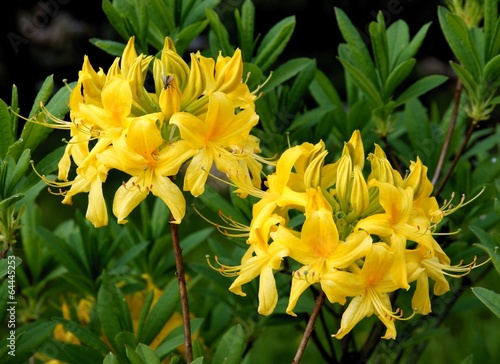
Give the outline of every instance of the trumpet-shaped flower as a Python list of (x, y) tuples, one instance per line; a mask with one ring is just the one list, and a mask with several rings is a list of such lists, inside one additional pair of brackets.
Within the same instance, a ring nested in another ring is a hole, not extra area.
[[(367, 255), (361, 269), (353, 267), (353, 272), (348, 279), (351, 284), (351, 292), (348, 294), (354, 296), (342, 316), (341, 322), (341, 326), (334, 336), (339, 339), (343, 337), (352, 330), (355, 325), (365, 317), (368, 317), (375, 313), (387, 328), (386, 332), (383, 338), (388, 339), (396, 339), (395, 319), (401, 319), (401, 313), (397, 311), (393, 312), (392, 307), (388, 293), (392, 292), (400, 288), (392, 279), (390, 274), (393, 262), (395, 258), (389, 248), (385, 243), (374, 243)], [(341, 277), (330, 276), (325, 278), (337, 279)], [(353, 294), (356, 290), (358, 294)], [(347, 279), (344, 275), (342, 278)]]
[(179, 188), (168, 177), (176, 175), (181, 165), (194, 154), (184, 141), (180, 141), (172, 145), (164, 143), (160, 132), (156, 124), (158, 120), (162, 120), (163, 115), (159, 113), (138, 118), (132, 121), (126, 134), (98, 156), (99, 160), (107, 167), (117, 169), (133, 176), (130, 180), (117, 189), (113, 204), (113, 211), (119, 223), (127, 223), (125, 219), (129, 214), (150, 192), (154, 195), (160, 197), (169, 208), (174, 218), (174, 223), (180, 223), (185, 213), (185, 200)]
[(276, 232), (271, 234), (273, 244), (277, 242), (289, 248), (289, 256), (303, 265), (300, 269), (293, 274), (292, 285), (289, 304), (287, 308), (287, 313), (295, 316), (293, 310), (300, 295), (313, 283), (321, 283), (322, 287), (330, 301), (334, 303), (334, 297), (342, 293), (332, 291), (329, 286), (323, 286), (322, 277), (326, 274), (335, 270), (347, 268), (358, 259), (364, 257), (371, 246), (373, 240), (366, 232), (360, 231), (351, 235), (344, 241), (339, 241), (339, 234), (333, 218), (331, 207), (319, 188), (307, 190), (308, 202), (306, 209), (306, 218), (299, 237), (283, 226), (279, 226)]
[(399, 284), (401, 288), (409, 288), (405, 259), (405, 252), (407, 240), (413, 241), (423, 245), (433, 252), (434, 240), (429, 226), (421, 226), (413, 218), (413, 188), (409, 187), (405, 189), (396, 187), (388, 183), (377, 183), (379, 191), (379, 199), (380, 205), (384, 208), (385, 213), (372, 215), (358, 222), (356, 228), (365, 230), (371, 234), (377, 235), (389, 243), (392, 251), (395, 255), (395, 259), (392, 271), (392, 275), (395, 282)]
[(273, 312), (278, 300), (278, 295), (273, 271), (279, 269), (282, 259), (288, 255), (289, 252), (288, 247), (278, 242), (268, 243), (270, 232), (276, 230), (276, 224), (283, 222), (283, 218), (279, 216), (275, 215), (267, 219), (265, 224), (255, 233), (256, 238), (254, 243), (250, 245), (247, 251), (241, 259), (241, 265), (231, 267), (223, 265), (218, 269), (222, 274), (229, 276), (238, 276), (229, 288), (230, 291), (241, 296), (247, 296), (242, 290), (242, 285), (251, 281), (259, 275), (259, 302), (258, 313), (265, 315), (269, 315)]
[[(251, 154), (235, 154), (232, 150), (239, 150), (249, 137), (250, 130), (258, 121), (258, 116), (251, 110), (243, 110), (235, 115), (232, 103), (224, 93), (216, 92), (209, 96), (208, 111), (203, 119), (186, 112), (178, 112), (171, 117), (170, 123), (178, 126), (182, 138), (192, 149), (196, 153), (187, 169), (184, 184), (184, 190), (189, 191), (196, 197), (203, 193), (209, 171), (214, 163), (219, 171), (230, 175), (244, 174), (239, 165), (239, 161), (245, 162), (246, 158), (252, 158)], [(253, 179), (261, 180), (259, 175), (252, 175)]]

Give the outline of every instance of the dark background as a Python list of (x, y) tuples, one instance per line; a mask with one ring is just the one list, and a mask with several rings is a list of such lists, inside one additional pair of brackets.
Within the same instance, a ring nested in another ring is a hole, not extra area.
[[(4, 12), (1, 24), (0, 65), (0, 98), (10, 105), (12, 84), (17, 84), (22, 115), (27, 116), (40, 85), (48, 75), (53, 74), (56, 87), (61, 87), (64, 79), (76, 81), (85, 54), (89, 55), (91, 63), (95, 68), (102, 67), (106, 71), (114, 58), (91, 45), (87, 40), (92, 37), (123, 41), (110, 26), (101, 8), (101, 1), (55, 0), (17, 0), (9, 3), (11, 10)], [(388, 24), (403, 18), (409, 25), (413, 36), (425, 22), (434, 22), (417, 58), (419, 62), (416, 73), (449, 73), (447, 62), (450, 58), (450, 52), (439, 30), (436, 8), (440, 1), (395, 0), (382, 1), (364, 0), (355, 1), (313, 0), (293, 0), (285, 1), (253, 0), (256, 7), (256, 33), (264, 34), (277, 22), (287, 16), (296, 15), (297, 22), (294, 34), (282, 57), (282, 61), (295, 57), (307, 57), (316, 58), (319, 66), (341, 89), (342, 81), (342, 67), (335, 58), (337, 46), (342, 40), (336, 25), (333, 7), (341, 7), (361, 31), (367, 32), (367, 26), (375, 17), (377, 11), (383, 10)], [(223, 0), (219, 6), (219, 11), (230, 28), (233, 21), (232, 10), (244, 0)]]

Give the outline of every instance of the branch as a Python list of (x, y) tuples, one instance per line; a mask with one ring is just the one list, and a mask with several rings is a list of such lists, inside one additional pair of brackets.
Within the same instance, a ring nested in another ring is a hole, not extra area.
[(184, 329), (184, 335), (186, 351), (186, 360), (188, 364), (192, 362), (193, 358), (191, 337), (191, 333), (189, 309), (188, 299), (182, 255), (182, 250), (179, 241), (178, 224), (172, 223), (174, 219), (172, 214), (170, 214), (170, 223), (172, 239), (176, 265), (176, 274), (178, 281), (180, 296)]
[(439, 186), (435, 191), (434, 196), (439, 196), (446, 183), (451, 175), (459, 160), (465, 150), (470, 139), (477, 124), (475, 120), (472, 120), (471, 123), (464, 140), (461, 146), (445, 176), (441, 182)]
[(432, 184), (435, 186), (440, 176), (446, 155), (448, 151), (450, 142), (452, 137), (458, 115), (458, 111), (460, 103), (460, 99), (462, 88), (462, 84), (460, 80), (461, 79), (457, 79), (454, 96), (454, 104), (453, 108), (446, 138), (443, 144), (436, 169), (432, 179)]
[(316, 300), (316, 303), (304, 332), (304, 335), (301, 341), (295, 356), (291, 364), (298, 364), (304, 352), (310, 337), (314, 329), (315, 322), (318, 316), (325, 299), (325, 294), (322, 290)]

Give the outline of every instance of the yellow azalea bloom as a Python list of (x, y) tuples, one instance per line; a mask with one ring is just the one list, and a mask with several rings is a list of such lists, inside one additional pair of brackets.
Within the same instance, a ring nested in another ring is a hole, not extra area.
[(442, 295), (450, 290), (449, 284), (445, 276), (449, 276), (458, 278), (470, 272), (475, 266), (475, 260), (471, 264), (451, 266), (449, 258), (437, 243), (435, 243), (433, 253), (423, 246), (419, 246), (414, 249), (406, 251), (406, 258), (409, 272), (415, 270), (419, 273), (417, 280), (417, 286), (412, 301), (412, 306), (416, 308), (417, 312), (425, 315), (431, 312), (431, 306), (429, 294), (429, 278), (435, 282), (433, 290), (434, 295)]
[[(101, 97), (102, 101), (102, 108), (94, 105), (80, 104), (77, 109), (78, 111), (77, 116), (79, 121), (82, 125), (80, 130), (85, 127), (94, 135), (98, 136), (98, 141), (93, 149), (93, 153), (98, 153), (109, 145), (116, 139), (122, 135), (122, 133), (127, 127), (132, 119), (131, 115), (132, 103), (132, 93), (129, 82), (121, 76), (115, 76), (108, 82), (104, 86)], [(77, 89), (72, 92), (79, 92)]]
[(300, 295), (313, 283), (320, 283), (328, 298), (333, 302), (333, 298), (337, 293), (332, 291), (329, 286), (323, 286), (322, 281), (323, 275), (334, 270), (347, 268), (357, 260), (365, 256), (372, 244), (372, 239), (364, 230), (353, 234), (345, 241), (340, 241), (338, 231), (333, 218), (332, 209), (319, 188), (307, 190), (308, 202), (306, 209), (306, 218), (299, 237), (283, 226), (279, 226), (276, 232), (271, 234), (274, 243), (278, 242), (288, 248), (290, 257), (304, 266), (293, 274), (292, 285), (289, 304), (287, 308), (287, 313), (294, 316), (293, 310)]
[(396, 339), (396, 331), (394, 321), (401, 318), (401, 313), (393, 312), (388, 292), (389, 293), (401, 288), (391, 278), (390, 272), (395, 257), (386, 244), (382, 243), (375, 243), (366, 257), (362, 269), (353, 269), (355, 273), (350, 273), (348, 280), (353, 288), (358, 288), (357, 296), (353, 297), (342, 316), (341, 322), (341, 326), (334, 337), (340, 339), (350, 332), (355, 325), (365, 317), (368, 317), (375, 313), (387, 328), (386, 332), (383, 338), (388, 339)]
[(79, 193), (89, 193), (88, 200), (88, 205), (86, 213), (86, 218), (97, 228), (108, 224), (108, 217), (106, 205), (103, 194), (102, 188), (102, 184), (106, 181), (108, 169), (97, 160), (95, 158), (93, 163), (89, 163), (83, 168), (81, 167), (77, 168), (77, 175), (73, 182), (72, 180), (70, 190), (64, 193), (63, 204), (72, 204), (72, 197)]
[(258, 312), (263, 315), (269, 315), (273, 312), (278, 300), (278, 295), (274, 275), (274, 270), (280, 269), (281, 260), (288, 255), (288, 247), (276, 242), (268, 243), (270, 233), (276, 229), (276, 224), (283, 223), (283, 218), (279, 216), (275, 215), (267, 219), (265, 223), (258, 229), (254, 230), (255, 237), (254, 242), (249, 248), (242, 258), (240, 266), (228, 266), (222, 265), (218, 270), (223, 274), (227, 276), (238, 276), (228, 289), (232, 292), (241, 296), (247, 296), (242, 290), (242, 285), (251, 281), (259, 275), (259, 303)]
[(371, 172), (367, 180), (367, 184), (369, 188), (373, 186), (378, 182), (386, 182), (397, 187), (403, 187), (403, 180), (399, 172), (393, 169), (383, 150), (379, 145), (375, 144), (375, 149), (374, 153), (369, 153), (368, 159), (371, 164)]
[[(215, 92), (209, 96), (208, 110), (203, 120), (189, 113), (183, 112), (176, 113), (171, 117), (170, 123), (178, 126), (182, 139), (196, 152), (187, 169), (184, 181), (184, 190), (190, 191), (194, 197), (202, 195), (209, 172), (214, 162), (219, 171), (229, 174), (243, 174), (239, 166), (239, 160), (245, 162), (245, 158), (252, 158), (252, 155), (237, 155), (232, 151), (239, 148), (249, 137), (250, 130), (258, 121), (258, 116), (252, 110), (243, 110), (235, 115), (231, 102), (225, 94), (220, 92)], [(252, 177), (260, 180), (260, 176), (252, 176)]]
[(351, 158), (354, 164), (358, 166), (362, 170), (364, 166), (365, 157), (363, 143), (361, 138), (361, 134), (359, 130), (355, 130), (352, 135), (349, 141), (344, 144), (343, 155), (349, 155)]
[(232, 57), (223, 57), (220, 52), (216, 61), (212, 58), (203, 57), (198, 51), (197, 56), (206, 80), (205, 94), (210, 94), (217, 91), (220, 92), (229, 93), (237, 88), (242, 83), (243, 64), (241, 56), (241, 52), (238, 48), (234, 53)]
[(163, 120), (163, 114), (150, 114), (134, 119), (131, 123), (126, 134), (103, 152), (98, 155), (99, 160), (108, 168), (115, 168), (131, 175), (131, 179), (117, 190), (113, 203), (113, 211), (119, 223), (127, 223), (125, 219), (129, 214), (150, 192), (161, 198), (170, 209), (176, 223), (180, 223), (185, 213), (185, 200), (180, 189), (167, 177), (176, 175), (181, 165), (193, 155), (193, 151), (182, 141), (165, 145), (160, 132), (156, 124), (157, 120)]
[[(415, 220), (413, 213), (413, 188), (409, 187), (405, 189), (399, 188), (387, 183), (383, 183), (375, 182), (379, 190), (379, 200), (380, 204), (384, 209), (385, 213), (371, 215), (359, 221), (355, 228), (365, 230), (371, 234), (377, 235), (389, 243), (391, 247), (391, 251), (395, 254), (395, 261), (392, 270), (393, 280), (403, 288), (409, 288), (405, 259), (405, 252), (407, 239), (413, 241), (426, 247), (432, 251), (434, 246), (434, 241), (428, 220), (426, 223), (420, 219)], [(422, 221), (426, 224), (421, 225)]]
[(422, 161), (417, 156), (417, 161), (410, 164), (410, 172), (404, 181), (404, 188), (408, 187), (412, 187), (414, 191), (414, 199), (413, 203), (414, 209), (416, 209), (419, 215), (429, 220), (434, 224), (440, 223), (444, 215), (437, 202), (436, 198), (431, 196), (433, 190), (433, 186), (427, 176), (427, 167), (423, 165)]

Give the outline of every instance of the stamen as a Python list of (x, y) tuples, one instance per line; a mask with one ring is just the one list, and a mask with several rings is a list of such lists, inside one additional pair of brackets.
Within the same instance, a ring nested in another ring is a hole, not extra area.
[(46, 184), (52, 187), (58, 188), (65, 187), (70, 187), (73, 183), (73, 181), (61, 182), (57, 182), (54, 180), (50, 180), (45, 177), (45, 175), (41, 175), (36, 169), (34, 165), (34, 161), (32, 159), (30, 162), (32, 168), (38, 177), (43, 180)]
[(207, 262), (210, 267), (215, 270), (216, 270), (225, 276), (230, 277), (238, 276), (241, 269), (241, 266), (230, 267), (222, 264), (219, 261), (217, 256), (214, 256), (214, 259), (216, 262), (220, 267), (217, 267), (212, 264), (210, 260), (211, 256), (210, 255), (206, 255)]
[(463, 194), (458, 205), (456, 206), (455, 206), (451, 203), (455, 195), (454, 191), (453, 193), (452, 193), (449, 201), (445, 200), (444, 204), (441, 208), (442, 211), (444, 216), (450, 215), (459, 209), (467, 205), (473, 201), (477, 198), (483, 193), (487, 186), (483, 186), (483, 187), (479, 193), (470, 200), (464, 203), (465, 199), (465, 195)]
[[(225, 216), (220, 210), (219, 215), (223, 221), (228, 224), (233, 226), (221, 226), (217, 223), (213, 222), (207, 218), (196, 208), (194, 204), (191, 205), (195, 211), (199, 216), (210, 224), (216, 227), (217, 230), (223, 234), (229, 237), (242, 238), (246, 238), (249, 236), (250, 228), (243, 224), (235, 221), (230, 217)], [(243, 233), (236, 234), (228, 232), (231, 231), (238, 231)]]

